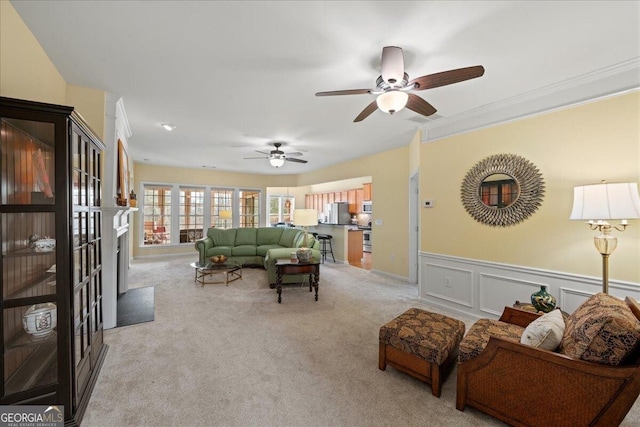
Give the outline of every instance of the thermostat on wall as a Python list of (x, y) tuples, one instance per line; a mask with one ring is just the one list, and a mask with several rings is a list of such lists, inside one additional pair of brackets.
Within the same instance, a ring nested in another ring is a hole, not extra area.
[(423, 207), (426, 208), (430, 208), (434, 207), (435, 202), (434, 199), (427, 199), (423, 200)]

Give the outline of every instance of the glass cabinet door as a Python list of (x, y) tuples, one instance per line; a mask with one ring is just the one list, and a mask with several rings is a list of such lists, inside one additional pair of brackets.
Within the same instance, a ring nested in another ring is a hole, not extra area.
[(74, 348), (74, 357), (76, 377), (76, 398), (80, 399), (86, 388), (90, 375), (99, 354), (97, 350), (102, 346), (102, 306), (101, 245), (101, 214), (100, 209), (101, 187), (100, 175), (101, 171), (101, 151), (74, 126), (71, 147), (73, 193), (73, 245), (74, 261), (73, 288)]
[(2, 310), (2, 382), (1, 397), (37, 387), (58, 383), (57, 353), (56, 260), (55, 173), (55, 127), (53, 123), (5, 118), (0, 118), (0, 234), (2, 246), (2, 262), (1, 266), (2, 288), (1, 300)]

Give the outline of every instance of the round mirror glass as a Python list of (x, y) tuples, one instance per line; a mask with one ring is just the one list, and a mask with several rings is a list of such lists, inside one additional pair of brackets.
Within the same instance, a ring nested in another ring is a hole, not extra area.
[(489, 207), (498, 208), (504, 208), (509, 206), (515, 202), (519, 195), (519, 186), (516, 180), (512, 176), (505, 174), (497, 173), (487, 176), (481, 183), (479, 189), (479, 197), (483, 204)]

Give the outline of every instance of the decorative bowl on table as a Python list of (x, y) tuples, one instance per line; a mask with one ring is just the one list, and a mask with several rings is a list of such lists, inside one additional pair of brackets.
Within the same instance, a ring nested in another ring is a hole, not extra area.
[(223, 255), (215, 255), (210, 258), (211, 262), (215, 264), (221, 264), (225, 262), (228, 258), (227, 256)]

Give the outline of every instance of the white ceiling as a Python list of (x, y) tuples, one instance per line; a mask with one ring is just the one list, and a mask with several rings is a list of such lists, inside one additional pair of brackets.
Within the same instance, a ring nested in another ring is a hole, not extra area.
[[(304, 173), (333, 164), (407, 145), (419, 126), (437, 128), (438, 124), (469, 120), (469, 128), (483, 125), (477, 113), (557, 87), (563, 89), (567, 82), (609, 78), (606, 93), (627, 89), (628, 83), (615, 78), (615, 70), (629, 70), (637, 81), (640, 52), (640, 1), (459, 1), (390, 2), (376, 1), (341, 2), (333, 1), (238, 1), (11, 1), (67, 83), (102, 90), (122, 96), (133, 135), (129, 140), (129, 153), (134, 160), (153, 164), (200, 168), (204, 165), (221, 170), (270, 174)], [(483, 65), (486, 70), (484, 77), (417, 93), (438, 109), (436, 118), (428, 123), (406, 108), (393, 116), (377, 111), (359, 124), (352, 121), (374, 98), (370, 95), (314, 97), (316, 91), (373, 88), (378, 77), (382, 46), (397, 45), (404, 49), (405, 69), (410, 78), (461, 67)], [(254, 150), (268, 151), (270, 141), (285, 141), (284, 151), (302, 151), (308, 164), (287, 163), (280, 169), (271, 168), (266, 160), (243, 160), (258, 155)], [(165, 132), (160, 123), (175, 124), (174, 132)], [(579, 97), (591, 96), (583, 90)]]

